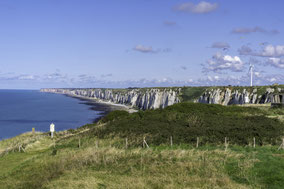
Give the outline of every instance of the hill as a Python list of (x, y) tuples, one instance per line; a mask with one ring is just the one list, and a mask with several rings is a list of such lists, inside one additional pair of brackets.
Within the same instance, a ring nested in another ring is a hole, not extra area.
[[(276, 150), (281, 143), (280, 139), (283, 134), (283, 110), (277, 109), (242, 107), (185, 103), (181, 103), (163, 109), (142, 111), (131, 114), (121, 111), (113, 112), (95, 124), (86, 125), (78, 129), (58, 132), (53, 140), (45, 133), (28, 133), (9, 139), (0, 142), (0, 183), (2, 188), (187, 188), (281, 188), (284, 184), (284, 152)], [(144, 136), (150, 148), (142, 148), (142, 142)], [(228, 137), (229, 147), (224, 147), (224, 137)], [(252, 137), (256, 137), (256, 149), (252, 145)], [(200, 137), (200, 144), (196, 149), (196, 137)], [(169, 139), (171, 135), (174, 143), (171, 147)], [(128, 145), (126, 149), (126, 137)], [(19, 145), (22, 146), (19, 153)]]

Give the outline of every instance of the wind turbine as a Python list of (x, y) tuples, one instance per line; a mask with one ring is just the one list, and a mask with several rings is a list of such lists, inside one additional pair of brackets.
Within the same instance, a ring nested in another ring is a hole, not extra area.
[(251, 75), (250, 82), (252, 88), (253, 85), (253, 71), (254, 65), (250, 64), (249, 71)]

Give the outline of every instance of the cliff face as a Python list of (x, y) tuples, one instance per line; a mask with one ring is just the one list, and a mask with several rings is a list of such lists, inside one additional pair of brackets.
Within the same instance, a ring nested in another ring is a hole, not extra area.
[(195, 99), (194, 102), (213, 104), (231, 105), (236, 104), (254, 104), (277, 103), (284, 104), (284, 85), (275, 87), (273, 86), (253, 87), (255, 88), (247, 87), (195, 87), (173, 88), (151, 88), (129, 89), (102, 89), (98, 88), (84, 89), (51, 89), (53, 88), (45, 89), (41, 89), (41, 92), (57, 93), (80, 97), (86, 97), (112, 103), (128, 105), (134, 108), (145, 110), (150, 109), (164, 108), (168, 106), (172, 105), (181, 101), (193, 101), (187, 99)]
[(276, 103), (282, 103), (282, 97), (277, 93), (280, 93), (284, 91), (282, 88), (272, 88), (268, 87), (265, 92), (259, 92), (257, 88), (253, 89), (254, 90), (245, 89), (245, 88), (241, 90), (233, 89), (225, 88), (227, 89), (218, 89), (220, 88), (215, 89), (207, 90), (201, 95), (197, 101), (197, 102), (201, 103), (216, 104), (228, 105), (237, 104), (255, 104)]
[(120, 89), (122, 90), (116, 89), (41, 89), (41, 92), (59, 93), (73, 96), (82, 97), (86, 97), (105, 101), (114, 103), (119, 104), (129, 105), (129, 106), (144, 110), (149, 109), (165, 108), (166, 107), (174, 104), (180, 102), (178, 95), (180, 93), (180, 89), (157, 89), (153, 88), (151, 89)]

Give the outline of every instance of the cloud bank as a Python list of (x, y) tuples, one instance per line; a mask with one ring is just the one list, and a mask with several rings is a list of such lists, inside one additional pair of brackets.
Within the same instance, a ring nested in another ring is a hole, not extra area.
[(269, 45), (265, 46), (260, 52), (258, 52), (255, 50), (246, 45), (244, 45), (238, 50), (241, 56), (242, 55), (247, 55), (263, 57), (279, 57), (284, 56), (284, 45), (275, 45), (277, 46)]
[(203, 65), (203, 71), (206, 72), (211, 72), (220, 73), (225, 70), (235, 72), (239, 72), (243, 71), (244, 66), (244, 62), (237, 56), (223, 55), (220, 53), (216, 53), (210, 60), (209, 59), (205, 65)]
[[(1, 83), (7, 83), (15, 81), (28, 85), (32, 83), (37, 86), (46, 87), (44, 86), (53, 87), (70, 87), (75, 88), (79, 87), (94, 88), (116, 88), (139, 87), (160, 87), (183, 86), (217, 86), (238, 85), (242, 85), (242, 86), (250, 84), (250, 79), (249, 75), (245, 74), (241, 76), (230, 75), (228, 76), (224, 76), (216, 74), (203, 77), (195, 79), (189, 78), (185, 80), (175, 80), (169, 77), (148, 79), (149, 78), (143, 78), (135, 80), (117, 80), (97, 79), (100, 78), (93, 75), (82, 74), (75, 76), (69, 76), (65, 74), (53, 74), (55, 73), (47, 74), (42, 76), (25, 74), (19, 74), (19, 75), (12, 73), (7, 74), (3, 73), (0, 73), (0, 81), (4, 81)], [(280, 74), (265, 75), (259, 72), (254, 72), (255, 84), (260, 85), (270, 85), (274, 83), (283, 83), (284, 79), (284, 75)]]

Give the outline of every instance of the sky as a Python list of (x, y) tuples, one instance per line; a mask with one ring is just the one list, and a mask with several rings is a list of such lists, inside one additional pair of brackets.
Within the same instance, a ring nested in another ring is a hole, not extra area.
[(0, 0), (0, 89), (33, 89), (57, 87), (106, 87), (114, 88), (137, 87), (181, 86), (250, 85), (249, 67), (253, 66), (253, 85), (284, 84), (284, 0), (218, 0), (214, 1), (180, 0), (27, 0)]

